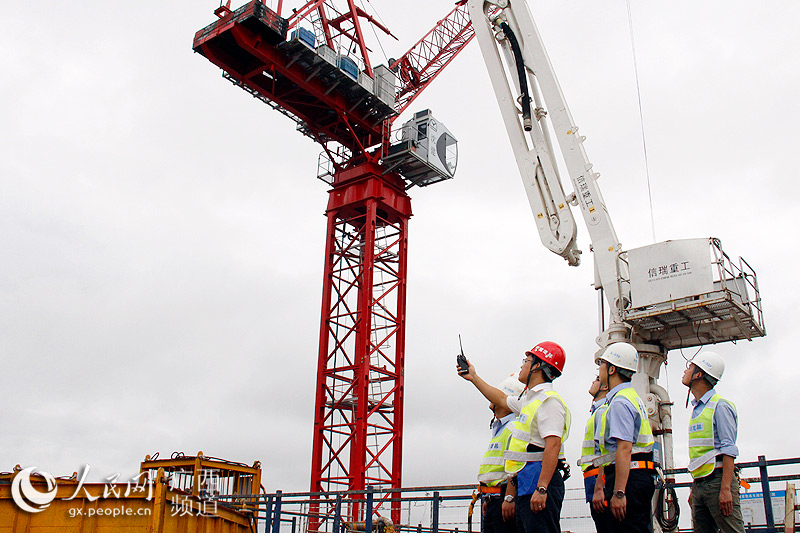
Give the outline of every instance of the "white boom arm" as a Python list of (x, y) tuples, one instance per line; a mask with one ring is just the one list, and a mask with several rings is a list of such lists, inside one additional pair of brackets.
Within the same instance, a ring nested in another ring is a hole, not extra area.
[[(570, 265), (578, 266), (581, 252), (575, 243), (576, 225), (569, 204), (579, 206), (589, 232), (595, 259), (596, 274), (595, 289), (603, 289), (611, 311), (612, 331), (621, 325), (619, 314), (620, 305), (627, 296), (619, 294), (617, 257), (621, 248), (596, 180), (599, 175), (594, 172), (583, 145), (583, 139), (570, 113), (540, 36), (526, 3), (522, 0), (468, 0), (468, 9), (509, 137), (542, 242), (550, 250), (566, 259)], [(575, 192), (565, 196), (557, 168), (549, 128), (554, 132)], [(536, 104), (532, 112), (525, 113), (526, 99)], [(527, 88), (521, 90), (520, 73)]]
[[(639, 352), (639, 369), (631, 383), (643, 399), (656, 437), (656, 458), (668, 472), (673, 468), (671, 413), (672, 403), (666, 390), (657, 384), (661, 366), (666, 361), (668, 348), (688, 347), (763, 336), (765, 332), (755, 272), (740, 258), (743, 267), (735, 268), (714, 238), (708, 239), (716, 259), (708, 265), (717, 268), (717, 279), (702, 282), (688, 294), (670, 295), (666, 301), (651, 301), (634, 308), (631, 296), (632, 281), (627, 268), (633, 251), (622, 251), (597, 183), (598, 174), (594, 172), (583, 145), (584, 137), (580, 135), (567, 105), (538, 31), (525, 0), (467, 0), (468, 9), (543, 244), (575, 266), (580, 262), (580, 251), (575, 243), (576, 227), (569, 205), (579, 206), (590, 236), (595, 263), (595, 289), (602, 289), (610, 310), (610, 323), (597, 339), (601, 349), (615, 341), (631, 342)], [(575, 192), (566, 195), (563, 191), (550, 134), (552, 129)], [(694, 263), (702, 269), (704, 260), (693, 258)], [(661, 493), (665, 505), (671, 505), (668, 497)], [(646, 248), (653, 249), (669, 243), (659, 243)], [(674, 524), (659, 522), (662, 526), (673, 528)]]
[[(569, 110), (538, 31), (525, 0), (467, 0), (468, 9), (525, 187), (541, 239), (547, 248), (564, 257), (571, 266), (579, 265), (580, 252), (575, 243), (576, 227), (569, 205), (579, 206), (589, 233), (595, 262), (595, 289), (603, 289), (610, 311), (610, 323), (597, 340), (602, 348), (614, 341), (632, 342), (640, 354), (640, 371), (633, 376), (633, 385), (644, 400), (660, 449), (656, 459), (667, 469), (673, 468), (671, 424), (671, 402), (665, 389), (655, 383), (667, 353), (663, 346), (646, 342), (632, 334), (631, 326), (623, 319), (623, 311), (630, 302), (630, 285), (619, 280), (629, 279), (626, 262), (619, 261), (621, 247), (597, 183), (598, 174), (594, 172), (583, 145), (585, 137), (581, 136)], [(565, 196), (555, 162), (556, 158), (549, 132), (550, 128), (556, 137), (574, 192)], [(531, 109), (531, 99), (536, 107)]]

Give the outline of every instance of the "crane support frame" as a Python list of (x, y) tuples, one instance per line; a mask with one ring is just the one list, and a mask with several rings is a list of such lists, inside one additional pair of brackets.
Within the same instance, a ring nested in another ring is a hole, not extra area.
[[(328, 226), (315, 406), (311, 491), (364, 490), (367, 485), (385, 488), (401, 487), (404, 384), (407, 227), (411, 213), (410, 201), (397, 174), (382, 175), (379, 165), (368, 162), (336, 174), (327, 209)], [(347, 514), (354, 520), (363, 520), (362, 509), (354, 508)], [(399, 509), (392, 509), (392, 519), (399, 522)]]

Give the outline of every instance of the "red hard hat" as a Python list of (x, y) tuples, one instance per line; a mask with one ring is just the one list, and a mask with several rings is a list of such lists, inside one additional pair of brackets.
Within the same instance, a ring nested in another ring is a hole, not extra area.
[(549, 364), (555, 368), (562, 374), (565, 362), (565, 353), (562, 347), (554, 342), (544, 341), (533, 347), (530, 351), (526, 352), (526, 355), (539, 359)]

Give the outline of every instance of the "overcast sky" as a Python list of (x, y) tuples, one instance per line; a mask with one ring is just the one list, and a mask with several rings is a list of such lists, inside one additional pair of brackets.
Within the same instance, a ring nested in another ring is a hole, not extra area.
[[(220, 70), (190, 49), (194, 32), (214, 20), (215, 1), (95, 2), (19, 2), (5, 11), (0, 41), (0, 228), (0, 374), (3, 378), (0, 443), (0, 472), (20, 464), (67, 476), (87, 462), (98, 475), (135, 473), (146, 453), (197, 452), (244, 462), (262, 461), (266, 490), (308, 490), (325, 228), (326, 185), (315, 179), (319, 147), (296, 132), (293, 123), (222, 79)], [(785, 417), (797, 407), (796, 388), (800, 372), (795, 356), (797, 251), (798, 66), (800, 5), (796, 2), (643, 2), (631, 0), (657, 240), (715, 236), (732, 257), (744, 256), (759, 274), (768, 337), (716, 347), (729, 364), (718, 391), (736, 402), (740, 416), (740, 459), (795, 457), (799, 432)], [(452, 371), (460, 333), (478, 373), (493, 383), (518, 368), (523, 352), (542, 340), (555, 340), (567, 350), (566, 371), (556, 383), (574, 413), (573, 436), (566, 445), (570, 463), (578, 459), (594, 367), (597, 303), (586, 231), (578, 227), (584, 262), (574, 269), (541, 246), (477, 44), (473, 42), (415, 103), (411, 110), (430, 108), (460, 141), (456, 179), (412, 192), (414, 211), (409, 236), (404, 485), (471, 484), (488, 437), (487, 403)], [(626, 2), (536, 1), (531, 6), (595, 169), (615, 227), (625, 250), (653, 242)], [(448, 0), (373, 1), (372, 7), (400, 40), (383, 40), (386, 56), (400, 56), (453, 6)], [(687, 462), (682, 355), (672, 352), (665, 382), (675, 401), (676, 463)], [(386, 62), (379, 47), (372, 62)]]

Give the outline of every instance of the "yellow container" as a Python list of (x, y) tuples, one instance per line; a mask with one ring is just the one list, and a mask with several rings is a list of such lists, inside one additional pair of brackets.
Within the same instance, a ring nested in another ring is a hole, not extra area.
[[(239, 504), (218, 501), (199, 487), (199, 476), (194, 476), (195, 483), (191, 491), (173, 487), (174, 465), (159, 466), (153, 481), (146, 481), (155, 463), (148, 457), (142, 465), (141, 483), (81, 483), (74, 474), (72, 478), (47, 479), (39, 474), (19, 470), (13, 474), (0, 475), (0, 533), (87, 533), (91, 532), (138, 533), (255, 533), (256, 515)], [(256, 487), (260, 484), (260, 465), (256, 464), (250, 470), (257, 470)], [(183, 458), (187, 463), (191, 460), (209, 462), (198, 453), (199, 457)], [(33, 496), (33, 500), (19, 497), (22, 495)], [(29, 507), (32, 511), (22, 509), (20, 503)], [(35, 502), (49, 499), (49, 504)]]

